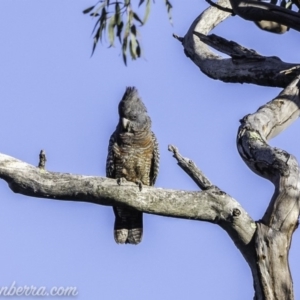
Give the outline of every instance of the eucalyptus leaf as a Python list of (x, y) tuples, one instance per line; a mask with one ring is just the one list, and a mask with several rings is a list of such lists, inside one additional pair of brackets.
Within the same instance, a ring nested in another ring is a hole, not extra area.
[(147, 0), (146, 4), (145, 15), (143, 20), (143, 24), (145, 24), (147, 21), (150, 13), (151, 5), (151, 0)]
[(120, 43), (122, 43), (121, 33), (122, 33), (123, 26), (124, 24), (122, 20), (120, 23), (120, 24), (117, 25), (117, 30), (116, 35), (119, 39)]
[(116, 2), (115, 7), (115, 8), (116, 24), (119, 25), (120, 25), (120, 24), (122, 20), (121, 15), (121, 11), (119, 2)]
[(138, 57), (141, 57), (141, 48), (139, 43), (138, 40), (136, 40), (137, 44), (136, 49), (136, 53)]
[(114, 28), (116, 24), (116, 18), (114, 14), (110, 19), (108, 26), (108, 36), (110, 44), (110, 46), (113, 46), (114, 45), (114, 41), (115, 37)]
[(137, 26), (133, 25), (131, 27), (131, 32), (135, 37), (137, 33), (136, 27)]
[(136, 47), (137, 46), (136, 39), (134, 35), (131, 35), (131, 38), (129, 42), (129, 47), (131, 56), (134, 61), (137, 58)]
[(139, 6), (141, 6), (143, 4), (145, 0), (140, 0), (140, 1), (138, 5)]
[(90, 12), (94, 9), (95, 6), (93, 6), (88, 8), (84, 10), (83, 9), (83, 14), (86, 14)]
[(128, 38), (126, 36), (123, 40), (122, 49), (122, 53), (124, 64), (127, 65), (127, 59), (126, 55), (127, 47), (127, 42)]
[(141, 25), (143, 25), (143, 22), (135, 12), (133, 12), (133, 18), (139, 22), (140, 22)]

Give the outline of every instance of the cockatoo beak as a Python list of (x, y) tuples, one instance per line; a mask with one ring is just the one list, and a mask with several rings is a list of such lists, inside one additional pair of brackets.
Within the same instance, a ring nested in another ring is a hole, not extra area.
[(128, 129), (129, 121), (128, 119), (124, 118), (121, 119), (123, 128), (126, 130)]

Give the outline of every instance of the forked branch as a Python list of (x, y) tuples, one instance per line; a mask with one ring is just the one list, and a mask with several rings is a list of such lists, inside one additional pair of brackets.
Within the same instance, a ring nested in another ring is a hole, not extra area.
[(173, 153), (173, 157), (177, 160), (178, 164), (192, 179), (198, 186), (199, 188), (203, 190), (207, 190), (214, 187), (210, 181), (204, 174), (195, 164), (191, 159), (186, 158), (181, 155), (176, 147), (172, 145), (169, 145), (167, 149)]
[[(14, 192), (29, 196), (50, 199), (88, 202), (108, 206), (119, 205), (129, 206), (141, 211), (147, 213), (179, 218), (205, 221), (218, 224), (225, 229), (239, 247), (241, 251), (248, 245), (254, 234), (256, 226), (254, 222), (238, 202), (228, 195), (217, 188), (209, 184), (207, 180), (202, 181), (207, 188), (204, 192), (194, 192), (178, 190), (170, 190), (144, 186), (141, 192), (134, 183), (127, 182), (119, 186), (115, 180), (101, 177), (84, 176), (65, 173), (50, 172), (40, 168), (32, 166), (7, 155), (0, 154), (0, 177), (6, 181)], [(197, 168), (194, 164), (189, 164), (198, 173)]]

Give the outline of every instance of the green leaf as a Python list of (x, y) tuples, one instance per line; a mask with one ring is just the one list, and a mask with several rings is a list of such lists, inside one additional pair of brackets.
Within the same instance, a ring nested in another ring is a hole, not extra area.
[(105, 6), (102, 10), (100, 18), (101, 20), (101, 22), (105, 22), (106, 20), (107, 13), (105, 8)]
[(114, 44), (114, 40), (115, 36), (114, 32), (114, 28), (116, 24), (115, 21), (115, 15), (113, 15), (110, 19), (108, 26), (108, 35), (110, 43), (110, 46), (113, 46)]
[(134, 61), (137, 57), (136, 50), (136, 40), (134, 36), (133, 35), (129, 42), (129, 47), (131, 56)]
[(106, 26), (107, 11), (106, 11), (105, 7), (103, 7), (100, 18), (99, 17), (100, 23), (100, 25), (98, 30), (99, 34), (99, 38), (98, 38), (97, 42), (98, 41), (100, 37), (100, 41), (102, 41), (102, 32), (105, 30)]
[(127, 47), (127, 38), (126, 36), (123, 40), (122, 49), (122, 54), (124, 63), (127, 67), (127, 59), (126, 55)]
[(105, 21), (101, 23), (99, 28), (100, 32), (100, 33), (99, 37), (101, 42), (102, 42), (102, 32), (105, 30), (106, 26), (106, 22)]
[(138, 5), (139, 7), (143, 4), (145, 0), (140, 0), (139, 4)]
[(172, 24), (173, 24), (172, 19), (171, 11), (172, 7), (172, 4), (167, 0), (165, 0), (165, 5), (166, 5), (169, 18), (169, 22)]
[(141, 48), (139, 43), (138, 40), (136, 40), (137, 44), (136, 49), (136, 53), (138, 57), (141, 57)]
[[(91, 56), (93, 55), (96, 48), (97, 44), (99, 41), (99, 39), (102, 40), (102, 33), (106, 26), (106, 16), (107, 14), (105, 8), (103, 8), (102, 11), (101, 15), (99, 19), (96, 24), (100, 22), (100, 25), (94, 37), (93, 47)], [(95, 27), (94, 30), (96, 27), (95, 25)]]
[(129, 44), (130, 53), (133, 60), (135, 60), (140, 56), (137, 54), (138, 42), (136, 38), (136, 36), (131, 34), (131, 38)]
[(131, 32), (135, 37), (137, 33), (136, 27), (137, 26), (133, 25), (131, 27)]
[[(138, 26), (142, 26), (147, 22), (151, 9), (151, 2), (156, 0), (137, 0), (138, 6), (145, 5), (144, 17), (141, 20), (140, 13), (132, 10), (132, 0), (99, 0), (97, 4), (88, 8), (83, 11), (84, 14), (89, 14), (93, 17), (97, 17), (92, 34), (94, 35), (92, 54), (92, 56), (100, 40), (102, 43), (102, 38), (107, 35), (110, 46), (114, 46), (115, 40), (118, 39), (121, 45), (124, 64), (127, 65), (127, 55), (130, 54), (131, 58), (134, 60), (141, 57), (141, 47), (138, 38), (139, 37)], [(172, 7), (171, 0), (164, 0), (165, 5), (169, 16), (170, 23), (172, 23), (172, 14), (171, 16)], [(293, 0), (268, 0), (273, 2), (280, 1), (286, 7), (290, 8)]]
[(151, 5), (151, 0), (147, 0), (145, 14), (143, 21), (143, 25), (144, 24), (146, 23), (150, 13)]
[(143, 22), (135, 12), (133, 12), (133, 18), (139, 22), (140, 22), (141, 25), (143, 25)]
[(121, 35), (124, 23), (123, 22), (122, 20), (121, 23), (117, 25), (117, 31), (116, 35), (119, 39), (120, 43), (122, 43), (121, 39)]
[(123, 40), (129, 36), (131, 26), (132, 16), (132, 12), (130, 12), (128, 16), (128, 18), (126, 24), (126, 28), (125, 28)]
[(115, 7), (116, 23), (118, 25), (120, 25), (121, 21), (122, 21), (121, 16), (121, 11), (119, 2), (116, 2)]
[(130, 10), (128, 14), (128, 21), (130, 24), (130, 26), (133, 20), (133, 16), (134, 14), (132, 10)]
[(93, 55), (97, 45), (101, 32), (101, 27), (99, 27), (94, 37), (93, 47), (91, 56)]
[(101, 19), (99, 17), (98, 20), (96, 22), (92, 31), (92, 34), (95, 32), (96, 28), (99, 23)]
[(90, 12), (94, 9), (95, 6), (93, 6), (88, 8), (84, 10), (83, 9), (83, 14), (86, 14)]
[(105, 2), (103, 3), (92, 13), (91, 14), (92, 18), (93, 17), (99, 16), (99, 11), (103, 8), (105, 7)]
[(292, 7), (292, 1), (288, 1), (290, 2), (287, 2), (285, 8), (287, 9), (291, 9)]

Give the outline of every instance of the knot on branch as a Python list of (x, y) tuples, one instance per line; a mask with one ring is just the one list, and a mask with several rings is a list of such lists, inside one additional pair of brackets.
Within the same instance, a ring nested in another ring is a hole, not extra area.
[(238, 217), (241, 213), (241, 212), (238, 208), (234, 208), (232, 214), (233, 217)]

